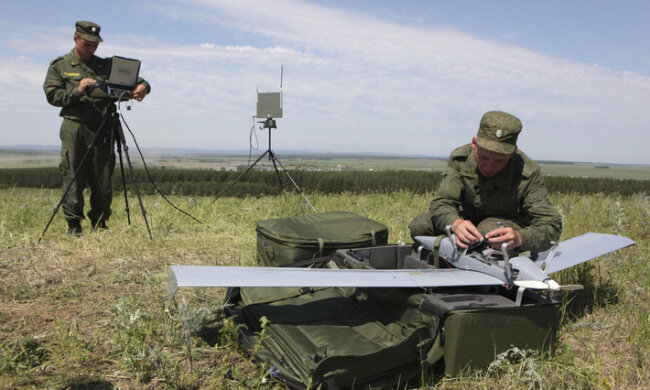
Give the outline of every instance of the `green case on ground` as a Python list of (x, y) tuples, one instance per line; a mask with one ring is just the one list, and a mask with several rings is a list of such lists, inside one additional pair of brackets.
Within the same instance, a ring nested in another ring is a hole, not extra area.
[[(256, 361), (267, 365), (271, 375), (294, 389), (353, 389), (400, 387), (415, 382), (431, 369), (453, 377), (467, 368), (485, 369), (501, 353), (513, 347), (549, 352), (554, 344), (559, 323), (558, 303), (544, 295), (525, 291), (520, 305), (516, 304), (517, 291), (499, 286), (432, 289), (380, 288), (306, 288), (230, 288), (227, 298), (233, 305), (229, 309), (241, 325), (241, 342)], [(433, 267), (413, 254), (411, 245), (384, 245), (388, 231), (383, 225), (352, 213), (336, 212), (259, 222), (258, 229), (258, 253), (266, 265), (283, 265), (338, 268), (415, 269)], [(362, 247), (364, 242), (381, 246)]]
[[(436, 319), (431, 315), (423, 315), (420, 306), (424, 299), (400, 289), (391, 289), (390, 300), (375, 296), (381, 289), (358, 290), (354, 289), (326, 288), (309, 290), (294, 288), (243, 288), (231, 290), (230, 299), (237, 304), (231, 310), (244, 325), (241, 341), (245, 348), (259, 362), (267, 365), (272, 375), (294, 389), (314, 389), (379, 388), (396, 385), (404, 385), (412, 378), (427, 369), (426, 357), (434, 342)], [(260, 322), (263, 316), (268, 320), (267, 326), (261, 329)]]
[(257, 238), (257, 253), (263, 264), (267, 266), (279, 266), (289, 264), (301, 260), (329, 255), (338, 249), (366, 247), (386, 244), (388, 239), (388, 230), (386, 226), (378, 222), (351, 212), (335, 211), (278, 219), (272, 219), (259, 221), (256, 228)]
[[(428, 293), (418, 293), (427, 300), (421, 307), (422, 313), (434, 313), (440, 324), (436, 345), (441, 347), (442, 359), (445, 375), (454, 376), (468, 368), (486, 369), (497, 355), (514, 346), (523, 349), (530, 349), (542, 352), (550, 352), (555, 343), (559, 324), (559, 302), (541, 294), (525, 290), (520, 307), (516, 305), (517, 288), (506, 288), (502, 286), (486, 286), (484, 287), (432, 288)], [(355, 267), (354, 262), (361, 262), (375, 269), (403, 269), (434, 268), (428, 263), (417, 259), (417, 256), (410, 255), (412, 247), (405, 245), (389, 245), (369, 248), (359, 248), (336, 252), (343, 259), (346, 266)]]
[(551, 304), (535, 304), (521, 307), (499, 307), (489, 308), (452, 310), (443, 317), (443, 327), (441, 333), (443, 339), (444, 373), (450, 376), (455, 376), (462, 370), (468, 368), (485, 369), (494, 361), (497, 355), (506, 351), (513, 346), (523, 349), (528, 349), (544, 352), (549, 351), (555, 342), (559, 319), (558, 306)]

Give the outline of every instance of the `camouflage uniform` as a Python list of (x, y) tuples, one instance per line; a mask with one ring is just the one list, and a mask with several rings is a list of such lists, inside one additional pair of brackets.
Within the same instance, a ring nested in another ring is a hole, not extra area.
[[(64, 118), (60, 129), (61, 153), (60, 170), (64, 180), (64, 189), (69, 184), (84, 155), (87, 151), (104, 118), (113, 102), (105, 96), (95, 97), (88, 93), (81, 95), (78, 90), (79, 82), (85, 78), (92, 78), (100, 82), (107, 80), (111, 59), (94, 56), (87, 62), (79, 60), (73, 50), (67, 54), (53, 60), (50, 64), (43, 87), (48, 103), (61, 108), (60, 116)], [(115, 164), (115, 159), (110, 135), (107, 131), (105, 136), (101, 134), (90, 150), (83, 167), (79, 172), (63, 202), (63, 208), (66, 220), (70, 223), (84, 218), (83, 213), (84, 200), (83, 191), (87, 184), (91, 191), (89, 217), (94, 224), (108, 220), (111, 213), (112, 189), (111, 179)], [(88, 22), (77, 22), (77, 32), (84, 27), (96, 25)], [(143, 79), (139, 79), (138, 83), (144, 83), (148, 93), (151, 87)], [(92, 36), (79, 34), (89, 41)], [(97, 25), (96, 42), (100, 41)]]
[(550, 241), (558, 240), (562, 227), (560, 214), (549, 200), (538, 165), (518, 149), (506, 166), (492, 177), (486, 178), (480, 172), (477, 166), (476, 157), (470, 143), (455, 149), (451, 154), (442, 181), (431, 204), (429, 212), (417, 216), (409, 226), (412, 236), (421, 235), (439, 235), (445, 232), (445, 227), (460, 218), (469, 220), (484, 234), (497, 228), (496, 222), (500, 221), (519, 232), (522, 239), (521, 251), (543, 251), (551, 246)]

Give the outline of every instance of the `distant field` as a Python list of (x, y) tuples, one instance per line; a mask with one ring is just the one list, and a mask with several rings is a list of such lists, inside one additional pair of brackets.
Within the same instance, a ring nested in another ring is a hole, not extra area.
[(633, 179), (650, 180), (650, 165), (634, 165), (612, 164), (584, 163), (552, 163), (540, 162), (541, 169), (545, 175), (562, 176), (595, 177), (627, 179)]
[[(320, 154), (283, 154), (278, 153), (278, 158), (287, 169), (321, 170), (383, 170), (387, 169), (404, 170), (443, 170), (446, 164), (446, 158), (430, 158)], [(543, 162), (539, 164), (546, 175), (650, 180), (650, 165), (605, 164), (601, 163)], [(246, 166), (256, 160), (261, 153), (256, 151), (250, 158), (246, 155), (188, 154), (169, 155), (145, 153), (145, 160), (148, 166), (154, 167), (185, 168), (199, 168), (221, 170), (235, 170), (239, 167)], [(0, 168), (28, 168), (58, 165), (59, 155), (58, 150), (0, 150)], [(132, 148), (130, 156), (135, 166), (141, 166), (140, 156)], [(258, 164), (260, 168), (273, 166), (265, 156)]]

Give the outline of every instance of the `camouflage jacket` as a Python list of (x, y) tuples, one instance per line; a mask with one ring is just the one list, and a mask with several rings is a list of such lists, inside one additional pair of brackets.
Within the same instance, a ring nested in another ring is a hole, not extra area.
[[(93, 93), (81, 95), (78, 90), (79, 82), (84, 78), (91, 78), (103, 83), (107, 78), (110, 67), (111, 59), (94, 56), (87, 63), (80, 61), (73, 50), (67, 54), (53, 60), (50, 64), (43, 87), (48, 102), (54, 106), (61, 107), (60, 116), (66, 118), (93, 124), (99, 124), (103, 118), (112, 102), (107, 96)], [(138, 84), (145, 84), (148, 93), (151, 87), (144, 79), (138, 78)]]
[(485, 218), (492, 217), (510, 218), (522, 227), (519, 231), (522, 238), (522, 245), (519, 251), (543, 251), (551, 246), (550, 241), (557, 241), (561, 233), (562, 223), (560, 213), (550, 202), (538, 165), (522, 152), (518, 150), (503, 169), (491, 178), (485, 178), (478, 169), (474, 150), (467, 144), (454, 150), (451, 154), (442, 181), (430, 206), (433, 222), (438, 230), (444, 231), (445, 225), (450, 225), (459, 218), (468, 219), (476, 225)]

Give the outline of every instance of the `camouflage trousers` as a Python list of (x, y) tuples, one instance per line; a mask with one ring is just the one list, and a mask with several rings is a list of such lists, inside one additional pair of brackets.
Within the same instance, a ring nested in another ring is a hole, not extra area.
[[(83, 219), (84, 198), (83, 192), (86, 187), (90, 187), (90, 208), (88, 216), (92, 222), (107, 221), (111, 214), (112, 188), (111, 178), (115, 167), (115, 157), (112, 151), (112, 145), (109, 138), (101, 134), (93, 146), (89, 149), (99, 125), (88, 124), (68, 119), (64, 119), (60, 129), (61, 149), (61, 160), (59, 166), (62, 175), (65, 189), (70, 183), (75, 173), (79, 169), (75, 180), (71, 183), (69, 192), (63, 200), (62, 206), (66, 220)], [(80, 168), (81, 161), (88, 151), (88, 155)]]
[[(416, 236), (436, 236), (446, 234), (446, 232), (441, 231), (434, 226), (431, 212), (425, 212), (415, 217), (408, 225), (412, 239)], [(493, 230), (498, 228), (498, 223), (501, 222), (506, 227), (511, 227), (517, 231), (521, 230), (523, 224), (508, 217), (488, 217), (476, 224), (477, 229), (484, 235)]]

